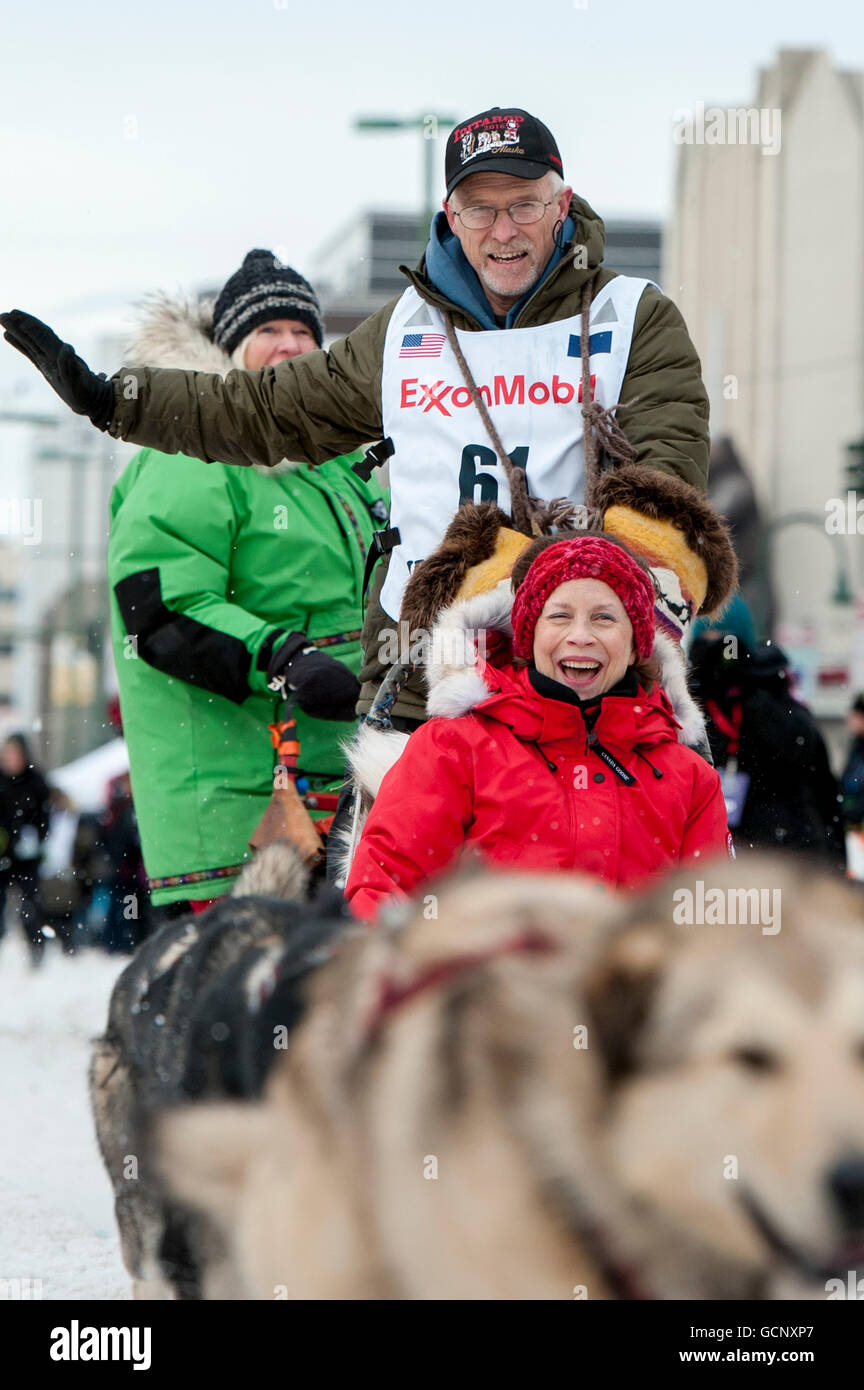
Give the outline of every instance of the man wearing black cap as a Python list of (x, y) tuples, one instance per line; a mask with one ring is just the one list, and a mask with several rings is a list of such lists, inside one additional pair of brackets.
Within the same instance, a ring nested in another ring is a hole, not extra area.
[[(520, 110), (507, 113), (491, 112), (455, 128), (448, 141), (445, 170), (446, 186), (445, 210), (450, 229), (480, 281), (483, 293), (499, 327), (506, 327), (509, 310), (537, 284), (554, 251), (557, 238), (567, 218), (572, 190), (563, 183), (561, 159), (555, 141), (545, 125)], [(501, 216), (501, 209), (511, 209), (510, 215)], [(499, 214), (492, 222), (493, 208)]]
[[(17, 310), (0, 316), (8, 341), (31, 358), (67, 403), (111, 435), (170, 452), (241, 465), (274, 464), (287, 456), (317, 464), (382, 435), (391, 442), (392, 523), (381, 545), (391, 547), (372, 588), (365, 632), (364, 688), (358, 709), (367, 710), (389, 661), (380, 638), (398, 623), (403, 591), (413, 567), (432, 552), (462, 502), (492, 500), (508, 512), (513, 466), (523, 470), (532, 496), (584, 500), (581, 314), (590, 305), (588, 396), (603, 408), (620, 407), (620, 425), (636, 461), (615, 471), (614, 506), (605, 507), (606, 524), (651, 559), (665, 593), (658, 621), (678, 637), (705, 593), (705, 568), (691, 519), (704, 516), (708, 458), (707, 401), (696, 353), (678, 309), (651, 283), (602, 269), (604, 227), (594, 210), (565, 183), (558, 145), (544, 124), (520, 108), (500, 106), (459, 123), (447, 140), (445, 209), (433, 220), (428, 248), (404, 292), (329, 349), (229, 377), (127, 366), (108, 381), (98, 377), (44, 325)], [(407, 719), (422, 719), (425, 697), (420, 680), (402, 692), (393, 712)]]

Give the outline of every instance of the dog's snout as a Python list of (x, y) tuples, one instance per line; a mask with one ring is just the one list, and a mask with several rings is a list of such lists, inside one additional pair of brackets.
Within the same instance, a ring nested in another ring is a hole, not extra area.
[(828, 1171), (827, 1180), (829, 1190), (845, 1226), (858, 1231), (864, 1230), (864, 1154), (854, 1154), (840, 1160)]

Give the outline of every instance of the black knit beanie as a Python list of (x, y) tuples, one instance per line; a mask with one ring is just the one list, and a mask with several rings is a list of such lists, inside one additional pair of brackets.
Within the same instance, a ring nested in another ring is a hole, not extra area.
[(229, 278), (216, 301), (213, 320), (213, 339), (229, 356), (248, 334), (260, 324), (277, 319), (296, 319), (309, 327), (319, 348), (323, 341), (323, 323), (319, 302), (309, 283), (298, 273), (284, 264), (270, 250), (254, 249), (247, 254), (240, 270)]

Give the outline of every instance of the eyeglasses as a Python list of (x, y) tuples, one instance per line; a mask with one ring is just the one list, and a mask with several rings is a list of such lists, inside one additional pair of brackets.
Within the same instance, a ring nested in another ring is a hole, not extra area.
[(457, 211), (453, 209), (454, 214), (466, 228), (473, 230), (491, 229), (500, 213), (506, 212), (515, 225), (529, 225), (539, 222), (544, 215), (546, 208), (556, 202), (556, 197), (547, 202), (535, 201), (524, 201), (516, 203), (505, 209), (501, 209), (488, 206), (476, 206)]

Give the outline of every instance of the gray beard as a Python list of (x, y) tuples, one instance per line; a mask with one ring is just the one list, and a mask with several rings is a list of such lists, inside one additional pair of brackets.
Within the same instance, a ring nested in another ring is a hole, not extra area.
[(526, 280), (516, 289), (512, 285), (506, 288), (498, 288), (488, 277), (485, 273), (478, 276), (485, 293), (490, 291), (494, 294), (510, 299), (514, 304), (527, 293), (536, 284), (540, 277), (541, 271), (535, 262), (526, 273)]

